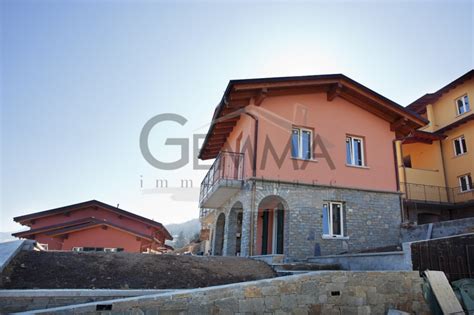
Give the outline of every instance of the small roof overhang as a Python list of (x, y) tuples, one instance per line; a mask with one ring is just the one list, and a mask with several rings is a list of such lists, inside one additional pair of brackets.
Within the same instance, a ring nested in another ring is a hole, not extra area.
[(409, 135), (404, 138), (403, 137), (402, 144), (419, 143), (432, 144), (433, 141), (442, 140), (446, 138), (446, 136), (442, 134), (434, 133), (427, 132), (418, 130), (413, 130)]
[(474, 77), (474, 70), (471, 70), (466, 73), (453, 81), (449, 83), (433, 93), (428, 93), (419, 98), (407, 106), (407, 109), (411, 110), (419, 114), (426, 112), (426, 105), (434, 103), (444, 94), (464, 83)]

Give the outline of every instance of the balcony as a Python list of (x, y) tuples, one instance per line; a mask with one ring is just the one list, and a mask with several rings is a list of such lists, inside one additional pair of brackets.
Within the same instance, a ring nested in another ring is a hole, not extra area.
[(401, 183), (401, 189), (404, 194), (404, 198), (411, 201), (419, 201), (428, 203), (441, 204), (457, 204), (472, 201), (474, 201), (474, 190), (462, 191), (460, 187), (448, 187), (427, 185), (411, 183)]
[(243, 181), (243, 169), (244, 155), (240, 153), (222, 151), (219, 154), (203, 180), (200, 189), (200, 207), (214, 209), (219, 207), (241, 189)]

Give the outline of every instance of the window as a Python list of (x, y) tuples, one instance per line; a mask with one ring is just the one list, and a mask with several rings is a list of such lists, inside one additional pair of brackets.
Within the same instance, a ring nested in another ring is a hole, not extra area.
[(117, 252), (117, 248), (104, 248), (104, 251), (107, 252)]
[(79, 252), (83, 251), (83, 248), (81, 247), (74, 247), (73, 246), (72, 251)]
[(346, 138), (346, 163), (349, 165), (360, 166), (364, 166), (365, 164), (363, 150), (364, 152), (363, 143), (363, 139), (358, 137), (348, 136)]
[(470, 107), (469, 100), (467, 95), (464, 95), (456, 100), (456, 104), (457, 112), (458, 115), (461, 115), (469, 111), (470, 111)]
[(339, 202), (331, 202), (323, 204), (323, 235), (331, 237), (344, 237), (343, 224), (343, 204)]
[(312, 131), (308, 129), (300, 128), (293, 128), (292, 132), (291, 143), (291, 156), (294, 158), (306, 159), (307, 160), (312, 159)]
[(453, 140), (454, 147), (454, 151), (456, 156), (463, 154), (467, 152), (467, 148), (466, 143), (464, 136), (461, 136)]
[(100, 252), (104, 251), (104, 248), (98, 247), (84, 247), (82, 250), (86, 252), (88, 252), (95, 251)]
[(470, 174), (467, 174), (459, 177), (460, 189), (461, 192), (464, 192), (472, 190), (472, 179)]

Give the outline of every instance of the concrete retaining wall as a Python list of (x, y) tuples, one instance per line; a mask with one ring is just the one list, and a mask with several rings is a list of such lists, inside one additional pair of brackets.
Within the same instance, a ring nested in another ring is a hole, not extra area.
[(299, 275), (233, 284), (164, 294), (122, 299), (108, 302), (93, 303), (52, 309), (35, 312), (43, 314), (67, 314), (73, 312), (95, 312), (99, 309), (115, 312), (139, 314), (143, 312), (153, 314), (163, 313), (170, 314), (204, 314), (265, 313), (322, 314), (385, 314), (389, 308), (393, 308), (416, 314), (430, 314), (422, 295), (421, 288), (422, 281), (417, 272), (358, 272), (336, 271), (334, 272), (317, 272)]
[[(407, 259), (406, 252), (398, 251), (400, 252), (365, 253), (361, 254), (333, 255), (308, 258), (309, 262), (325, 264), (339, 264), (342, 269), (355, 271), (364, 270), (412, 270), (411, 259)], [(408, 252), (410, 249), (409, 247), (403, 246)]]
[[(432, 227), (431, 238), (438, 238), (461, 234), (472, 232), (474, 232), (474, 218), (466, 218), (464, 219), (454, 220), (432, 223)], [(422, 240), (426, 240), (430, 228), (430, 224), (424, 224), (416, 226), (407, 228), (401, 228), (401, 238), (402, 242), (410, 242)]]
[(57, 307), (61, 306), (107, 300), (146, 295), (173, 292), (178, 290), (109, 290), (97, 289), (93, 290), (71, 289), (67, 290), (61, 289), (56, 290), (0, 290), (0, 313), (9, 313)]

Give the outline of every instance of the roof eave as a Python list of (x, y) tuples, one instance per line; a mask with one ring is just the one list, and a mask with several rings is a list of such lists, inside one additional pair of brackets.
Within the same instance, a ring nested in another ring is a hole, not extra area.
[[(311, 80), (315, 81), (322, 80), (333, 80), (333, 83), (338, 83), (345, 84), (349, 89), (353, 89), (359, 93), (365, 93), (377, 99), (380, 104), (386, 104), (383, 106), (390, 108), (392, 112), (402, 117), (408, 118), (412, 122), (413, 128), (417, 129), (427, 124), (429, 121), (417, 113), (410, 110), (404, 107), (376, 92), (356, 81), (342, 74), (329, 74), (325, 75), (288, 77), (264, 78), (252, 79), (230, 80), (225, 91), (223, 96), (214, 113), (210, 126), (198, 155), (198, 158), (202, 160), (210, 159), (215, 157), (213, 153), (204, 154), (214, 130), (216, 124), (216, 120), (219, 116), (225, 106), (225, 100), (229, 98), (229, 94), (235, 85), (246, 85), (270, 83), (283, 82), (294, 83), (294, 82)], [(253, 89), (250, 87), (240, 87), (244, 89), (251, 90)]]

